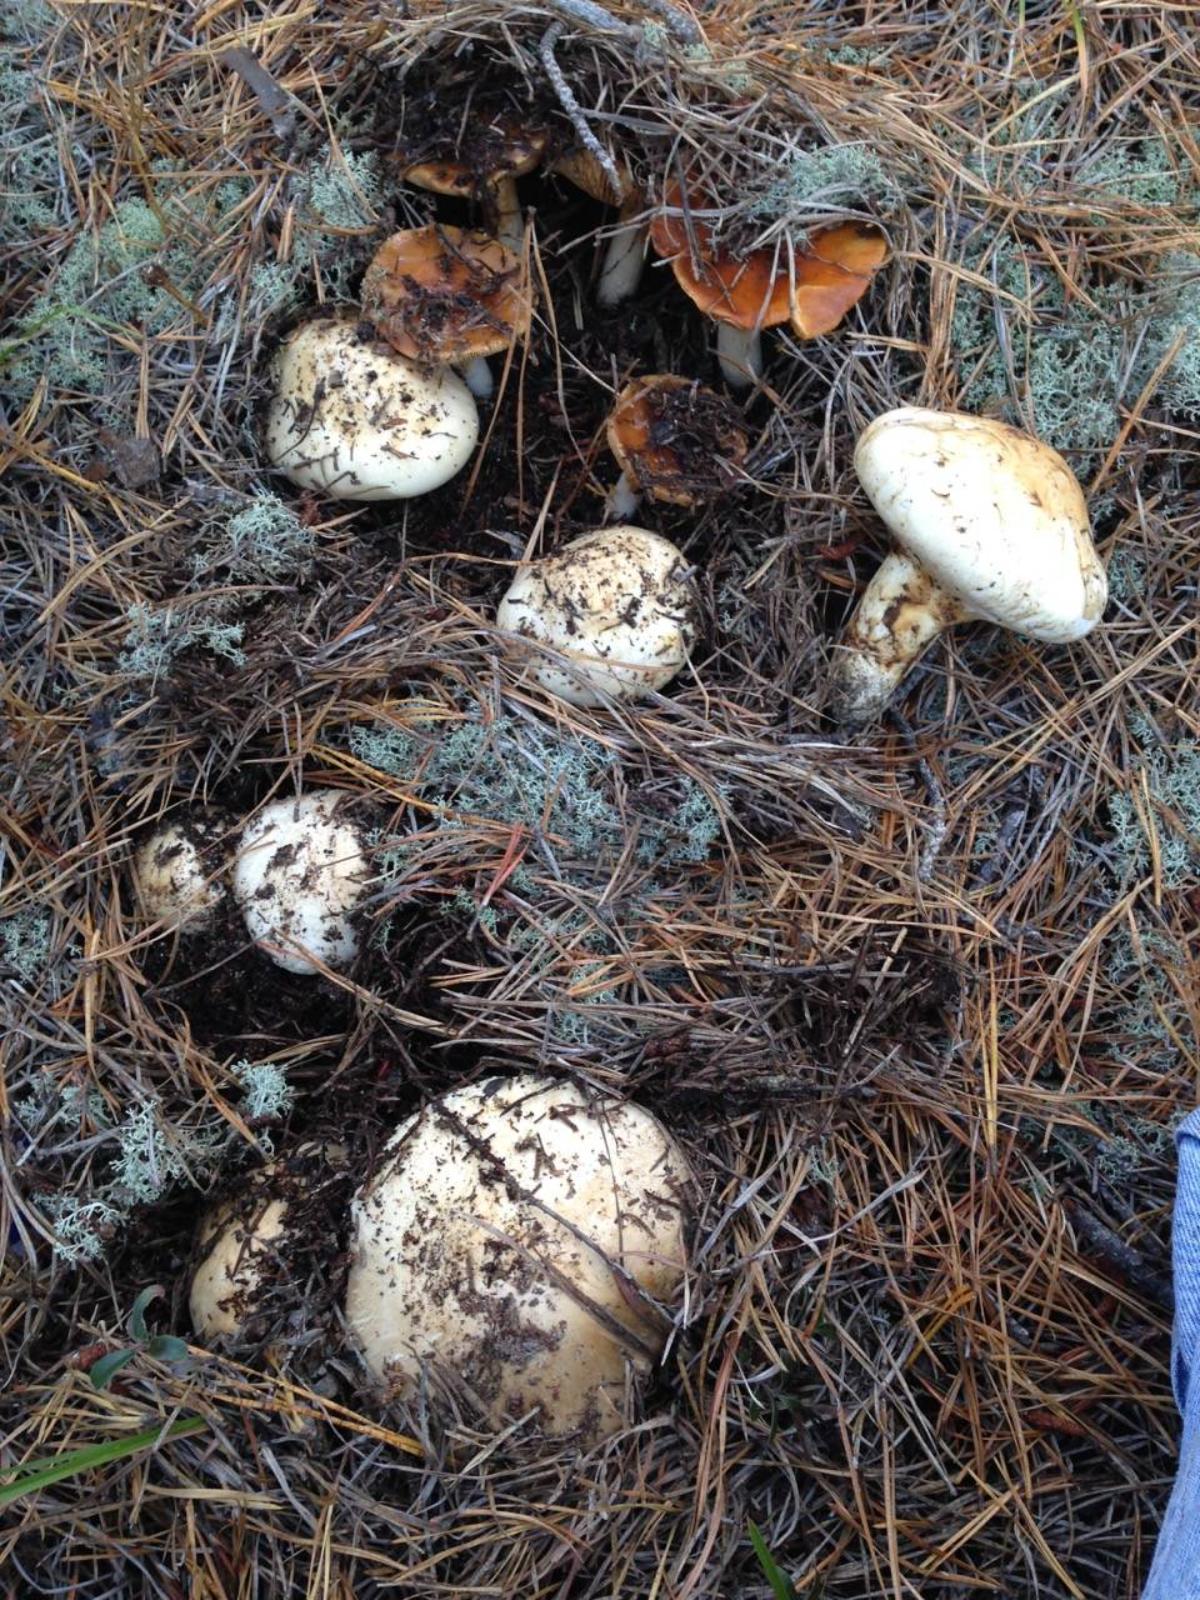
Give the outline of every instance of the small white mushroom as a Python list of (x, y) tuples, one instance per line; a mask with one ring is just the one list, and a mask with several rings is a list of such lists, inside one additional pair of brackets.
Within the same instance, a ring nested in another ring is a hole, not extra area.
[(986, 620), (1042, 642), (1069, 642), (1088, 634), (1102, 614), (1107, 598), (1106, 575), (1093, 545), (1084, 494), (1066, 462), (1047, 444), (1003, 423), (986, 418), (903, 407), (880, 416), (863, 432), (855, 452), (855, 467), (866, 492), (900, 548), (889, 554), (863, 594), (835, 660), (832, 677), (832, 708), (843, 722), (865, 723), (879, 716), (907, 670), (943, 629), (966, 620)]
[(200, 1247), (205, 1252), (193, 1275), (189, 1296), (189, 1308), (193, 1327), (207, 1342), (219, 1337), (238, 1338), (243, 1332), (266, 1271), (285, 1232), (287, 1201), (272, 1195), (270, 1181), (261, 1181), (235, 1202), (228, 1202), (210, 1213), (201, 1224)]
[(143, 918), (181, 932), (195, 933), (211, 926), (228, 893), (224, 875), (225, 851), (220, 841), (226, 821), (214, 813), (201, 811), (186, 813), (152, 833), (137, 850), (133, 859), (134, 889)]
[(252, 938), (276, 964), (298, 975), (314, 973), (325, 967), (342, 970), (353, 962), (360, 946), (353, 915), (368, 890), (370, 874), (361, 828), (342, 810), (347, 797), (339, 790), (320, 789), (267, 805), (245, 829), (239, 842), (233, 873), (233, 894)]
[(287, 1257), (312, 1244), (305, 1227), (305, 1214), (323, 1186), (340, 1175), (347, 1163), (345, 1146), (313, 1143), (302, 1146), (290, 1156), (278, 1158), (251, 1175), (238, 1193), (213, 1207), (202, 1217), (197, 1236), (198, 1261), (190, 1283), (189, 1308), (193, 1326), (204, 1340), (241, 1338), (260, 1307), (266, 1286), (282, 1277)]
[(629, 1380), (649, 1370), (661, 1353), (668, 1324), (652, 1302), (669, 1302), (685, 1273), (684, 1193), (689, 1177), (686, 1161), (666, 1130), (640, 1106), (594, 1104), (576, 1087), (525, 1074), (509, 1080), (492, 1079), (448, 1094), (401, 1125), (388, 1144), (383, 1163), (352, 1204), (352, 1262), (347, 1286), (346, 1315), (374, 1378), (393, 1394), (410, 1397), (427, 1373), (466, 1391), (495, 1428), (537, 1410), (539, 1427), (550, 1435), (577, 1431), (594, 1440), (623, 1426)]
[(479, 437), (476, 401), (462, 379), (448, 368), (423, 369), (348, 319), (322, 318), (303, 324), (292, 333), (275, 356), (272, 369), (274, 392), (266, 415), (265, 444), (268, 457), (294, 484), (341, 499), (367, 501), (411, 498), (426, 494), (448, 482), (468, 461)]
[(543, 687), (574, 705), (602, 705), (606, 696), (631, 700), (662, 688), (683, 668), (697, 632), (698, 603), (684, 555), (671, 541), (639, 527), (619, 525), (590, 532), (567, 545), (560, 553), (520, 568), (498, 609), (497, 622), (502, 630), (537, 647), (532, 673)]

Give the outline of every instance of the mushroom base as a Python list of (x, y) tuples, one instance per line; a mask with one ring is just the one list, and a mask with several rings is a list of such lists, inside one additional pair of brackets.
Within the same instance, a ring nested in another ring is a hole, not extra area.
[(901, 552), (889, 553), (866, 589), (834, 659), (829, 682), (829, 711), (838, 722), (858, 726), (878, 720), (908, 670), (947, 627), (967, 619), (968, 613), (923, 567)]

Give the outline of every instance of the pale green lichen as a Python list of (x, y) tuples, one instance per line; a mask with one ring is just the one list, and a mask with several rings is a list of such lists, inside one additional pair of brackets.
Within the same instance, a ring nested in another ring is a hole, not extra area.
[(27, 908), (0, 921), (0, 964), (10, 967), (25, 984), (33, 985), (44, 975), (53, 955), (52, 937), (53, 923), (49, 912), (36, 908)]
[(772, 169), (772, 177), (761, 193), (753, 197), (747, 208), (748, 214), (769, 221), (792, 219), (801, 222), (815, 213), (853, 211), (885, 217), (897, 209), (903, 194), (899, 185), (878, 152), (865, 145), (848, 143), (795, 152), (784, 156)]
[[(1192, 885), (1200, 868), (1200, 747), (1188, 741), (1169, 746), (1159, 743), (1148, 749), (1130, 772), (1129, 790), (1109, 797), (1108, 816), (1112, 834), (1110, 857), (1116, 880), (1122, 885), (1149, 872), (1156, 853), (1164, 886), (1174, 890)], [(1133, 787), (1150, 796), (1148, 813), (1133, 802)], [(1147, 828), (1155, 830), (1152, 841)]]
[(271, 1062), (252, 1063), (245, 1058), (231, 1064), (230, 1070), (240, 1086), (243, 1096), (242, 1112), (249, 1122), (280, 1120), (291, 1110), (295, 1100), (295, 1090), (288, 1082), (284, 1070), (279, 1064)]
[(378, 209), (382, 202), (382, 177), (378, 159), (373, 152), (358, 153), (325, 146), (302, 170), (298, 185), (302, 221), (322, 232), (355, 231), (374, 227), (378, 221)]
[[(213, 1111), (192, 1125), (169, 1121), (161, 1102), (154, 1096), (143, 1096), (130, 1105), (114, 1127), (101, 1098), (71, 1085), (62, 1088), (38, 1089), (15, 1107), (30, 1133), (86, 1114), (115, 1149), (102, 1182), (87, 1194), (52, 1196), (45, 1203), (45, 1211), (54, 1228), (56, 1253), (65, 1261), (76, 1262), (101, 1257), (110, 1238), (127, 1227), (136, 1210), (155, 1205), (179, 1187), (203, 1188), (211, 1179), (236, 1134), (225, 1119)], [(244, 1115), (252, 1122), (277, 1120), (291, 1108), (295, 1094), (277, 1064), (242, 1061), (232, 1064), (231, 1070), (242, 1091)], [(261, 1132), (257, 1136), (266, 1155), (273, 1151), (269, 1138)]]
[(1175, 255), (1164, 264), (1154, 292), (1117, 282), (1087, 285), (1085, 294), (1069, 294), (1057, 272), (1024, 252), (1012, 237), (992, 238), (970, 253), (965, 265), (995, 286), (991, 293), (963, 281), (957, 285), (950, 335), (960, 381), (960, 403), (971, 412), (998, 410), (1007, 420), (1030, 429), (1057, 449), (1072, 455), (1081, 470), (1115, 440), (1123, 422), (1122, 408), (1139, 398), (1161, 365), (1159, 400), (1188, 414), (1200, 412), (1200, 259)]
[(129, 1206), (154, 1204), (169, 1189), (179, 1182), (196, 1184), (214, 1164), (228, 1136), (223, 1126), (186, 1130), (166, 1125), (159, 1102), (149, 1097), (129, 1109), (116, 1131), (118, 1148), (111, 1170), (111, 1199), (125, 1201)]
[(476, 712), (434, 736), (385, 725), (355, 728), (349, 735), (350, 748), (359, 759), (410, 784), (441, 809), (440, 826), (461, 827), (473, 817), (523, 826), (563, 841), (574, 861), (600, 863), (621, 852), (631, 826), (638, 827), (637, 859), (665, 866), (693, 864), (705, 860), (722, 833), (719, 814), (704, 790), (687, 778), (663, 799), (662, 815), (635, 800), (622, 809), (612, 795), (617, 758), (600, 743), (581, 736), (567, 740), (549, 727), (504, 716), (485, 722)]
[(181, 240), (168, 240), (162, 217), (143, 198), (122, 200), (102, 227), (82, 233), (17, 327), (7, 354), (6, 383), (19, 399), (28, 396), (44, 372), (52, 390), (97, 397), (107, 394), (115, 352), (111, 335), (134, 326), (152, 338), (192, 327), (192, 316), (176, 296), (195, 293), (198, 283), (196, 250)]
[(211, 571), (214, 566), (225, 566), (234, 579), (249, 581), (293, 580), (303, 572), (315, 549), (313, 532), (301, 523), (294, 510), (269, 491), (261, 491), (239, 510), (225, 519), (218, 531), (204, 538), (202, 550), (193, 558), (196, 573)]
[(169, 606), (154, 608), (138, 602), (126, 611), (128, 626), (125, 647), (117, 657), (116, 669), (119, 674), (132, 679), (156, 682), (169, 674), (178, 656), (188, 649), (203, 648), (238, 665), (245, 664), (245, 655), (241, 648), (245, 626), (194, 608), (186, 612)]
[(1148, 208), (1168, 209), (1183, 220), (1196, 209), (1199, 202), (1195, 183), (1188, 166), (1177, 161), (1168, 145), (1159, 137), (1143, 137), (1117, 145), (1108, 143), (1098, 157), (1090, 163), (1079, 178), (1085, 187), (1113, 196), (1114, 201), (1125, 203), (1132, 201)]
[(1146, 595), (1147, 567), (1145, 559), (1134, 550), (1127, 547), (1118, 546), (1111, 556), (1107, 568), (1109, 598), (1121, 604), (1126, 604)]

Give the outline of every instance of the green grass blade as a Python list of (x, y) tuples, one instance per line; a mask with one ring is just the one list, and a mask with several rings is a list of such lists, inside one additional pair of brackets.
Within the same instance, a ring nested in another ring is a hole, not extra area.
[(747, 1524), (749, 1538), (758, 1560), (777, 1600), (796, 1600), (796, 1593), (793, 1585), (774, 1559), (758, 1527), (752, 1519)]
[(179, 1418), (165, 1428), (157, 1427), (105, 1443), (86, 1447), (19, 1468), (0, 1469), (0, 1474), (19, 1470), (21, 1475), (13, 1482), (0, 1486), (0, 1510), (25, 1496), (61, 1480), (111, 1462), (127, 1458), (168, 1439), (191, 1435), (208, 1429), (208, 1422), (202, 1417)]

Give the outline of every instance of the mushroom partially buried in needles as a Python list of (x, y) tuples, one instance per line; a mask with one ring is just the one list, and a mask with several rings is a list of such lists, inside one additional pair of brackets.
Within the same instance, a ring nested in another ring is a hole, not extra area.
[(583, 707), (602, 705), (606, 697), (630, 701), (663, 688), (684, 666), (697, 632), (698, 601), (686, 559), (671, 541), (639, 527), (619, 525), (591, 532), (569, 543), (557, 554), (521, 567), (498, 609), (497, 626), (533, 650), (532, 674), (537, 682), (564, 701)]
[(618, 183), (615, 188), (612, 179), (592, 153), (576, 147), (557, 157), (550, 166), (551, 170), (597, 201), (619, 207), (618, 224), (609, 237), (596, 290), (596, 299), (601, 306), (612, 307), (631, 297), (638, 289), (644, 266), (648, 229), (646, 224), (635, 221), (643, 202), (629, 169), (624, 163), (616, 164)]
[(635, 1104), (602, 1104), (570, 1085), (526, 1074), (454, 1090), (401, 1125), (388, 1144), (382, 1164), (352, 1204), (352, 1259), (346, 1294), (346, 1316), (374, 1379), (390, 1394), (413, 1398), (427, 1375), (465, 1393), (496, 1429), (536, 1411), (538, 1428), (548, 1435), (577, 1434), (590, 1444), (625, 1424), (629, 1384), (649, 1371), (661, 1353), (670, 1324), (660, 1307), (672, 1299), (686, 1270), (684, 1226), (689, 1172), (684, 1156), (659, 1121)]
[[(327, 1257), (329, 1221), (343, 1203), (347, 1152), (342, 1145), (309, 1143), (253, 1172), (232, 1196), (211, 1207), (202, 1218), (197, 1232), (196, 1258), (188, 1296), (192, 1324), (203, 1340), (243, 1338), (267, 1307), (273, 1291), (300, 1293), (295, 1271), (296, 1258), (307, 1249), (315, 1258), (317, 1243)], [(301, 1311), (301, 1307), (272, 1306), (275, 1320), (281, 1310)]]
[(462, 379), (445, 367), (429, 370), (397, 353), (357, 319), (323, 317), (302, 324), (287, 337), (272, 362), (273, 393), (267, 412), (264, 441), (269, 460), (296, 485), (346, 500), (371, 501), (417, 497), (442, 486), (467, 463), (478, 439), (479, 421), (476, 403)]
[(336, 970), (351, 966), (360, 946), (355, 914), (368, 891), (371, 875), (363, 827), (347, 811), (348, 797), (337, 789), (318, 789), (266, 805), (241, 833), (233, 873), (234, 896), (252, 939), (278, 966), (296, 974), (313, 974), (326, 967)]
[(622, 520), (633, 514), (642, 493), (657, 501), (689, 508), (705, 504), (733, 486), (750, 443), (729, 400), (692, 380), (672, 375), (654, 375), (632, 380), (620, 393), (606, 426), (608, 445), (622, 471), (608, 499), (608, 516)]
[(797, 336), (809, 339), (832, 331), (869, 288), (873, 272), (887, 259), (886, 241), (877, 230), (852, 222), (813, 232), (804, 248), (788, 252), (784, 245), (740, 252), (717, 242), (712, 225), (691, 214), (691, 202), (678, 185), (666, 194), (668, 210), (651, 221), (651, 239), (658, 254), (670, 260), (677, 282), (701, 312), (718, 322), (718, 356), (723, 374), (732, 387), (746, 387), (762, 373), (761, 330), (790, 321)]
[(1048, 642), (1067, 642), (1086, 636), (1101, 616), (1108, 596), (1106, 575), (1093, 544), (1083, 491), (1066, 462), (1047, 444), (1002, 422), (963, 414), (903, 407), (879, 416), (862, 434), (853, 457), (858, 477), (899, 548), (886, 557), (862, 596), (833, 664), (831, 710), (842, 721), (859, 724), (878, 718), (909, 667), (945, 628), (970, 619), (988, 621), (1027, 637)]
[(516, 180), (537, 168), (547, 143), (546, 132), (510, 109), (498, 109), (489, 115), (476, 103), (448, 129), (427, 131), (392, 156), (402, 179), (435, 194), (483, 202), (486, 219), (501, 241), (516, 254), (521, 253), (523, 226)]
[(199, 807), (180, 814), (148, 836), (135, 853), (132, 864), (135, 895), (143, 917), (174, 931), (191, 934), (210, 929), (228, 896), (227, 882), (229, 817), (215, 810)]
[(459, 366), (474, 395), (486, 399), (494, 385), (486, 357), (503, 351), (529, 333), (533, 297), (520, 260), (498, 240), (480, 232), (433, 224), (424, 228), (398, 231), (383, 243), (367, 268), (361, 289), (362, 313), (389, 345), (403, 356), (428, 367)]

